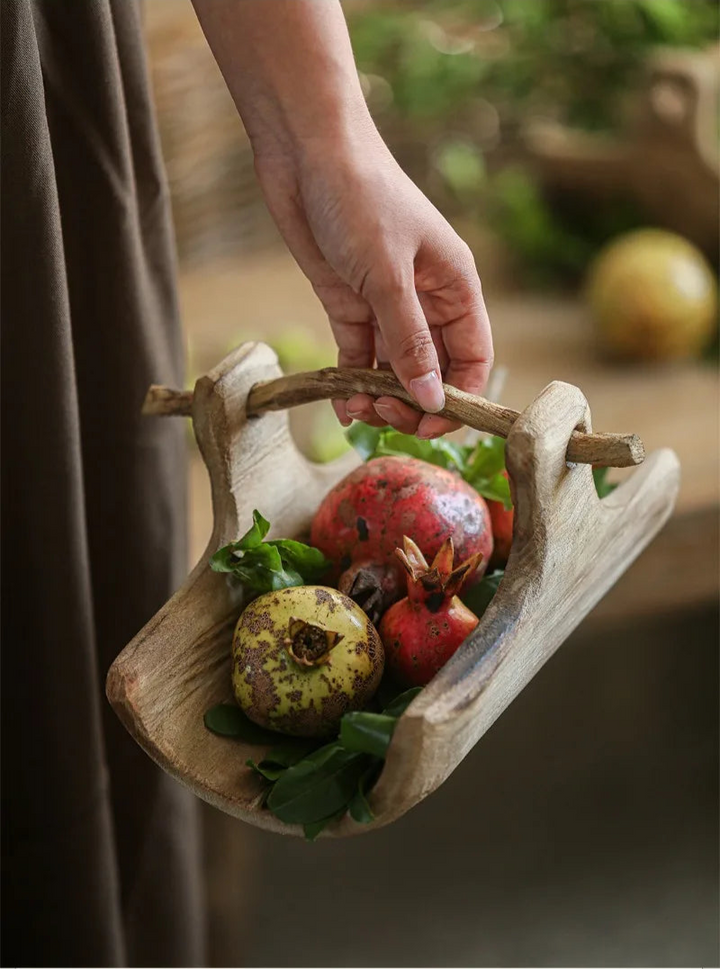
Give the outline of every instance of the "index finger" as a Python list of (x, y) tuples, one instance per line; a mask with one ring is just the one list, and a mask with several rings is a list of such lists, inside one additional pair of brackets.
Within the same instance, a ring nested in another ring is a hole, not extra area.
[[(446, 383), (471, 394), (480, 395), (484, 392), (493, 363), (494, 355), (492, 336), (489, 318), (478, 280), (477, 288), (465, 313), (442, 326), (441, 331), (443, 342), (448, 355), (448, 366), (444, 378)], [(422, 419), (417, 434), (424, 436), (435, 436), (453, 430), (454, 426), (450, 421), (428, 414)]]
[(444, 405), (444, 395), (439, 360), (430, 329), (413, 284), (412, 276), (401, 282), (392, 279), (391, 284), (369, 285), (367, 297), (372, 307), (392, 369), (404, 387), (424, 411), (432, 413), (439, 411)]

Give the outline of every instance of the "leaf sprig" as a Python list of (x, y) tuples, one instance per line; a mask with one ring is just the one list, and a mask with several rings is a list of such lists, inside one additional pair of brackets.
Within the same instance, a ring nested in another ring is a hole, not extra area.
[(606, 467), (596, 467), (592, 471), (594, 482), (597, 494), (600, 499), (604, 498), (615, 490), (618, 485), (607, 481), (607, 475), (610, 470)]
[(338, 739), (320, 746), (321, 741), (284, 737), (258, 727), (234, 704), (220, 704), (207, 711), (204, 720), (207, 728), (218, 734), (256, 744), (277, 742), (259, 762), (250, 759), (245, 763), (267, 783), (265, 804), (274, 815), (286, 823), (303, 825), (307, 840), (314, 841), (325, 827), (348, 812), (358, 823), (370, 823), (374, 818), (366, 796), (377, 779), (398, 719), (421, 689), (415, 688), (399, 694), (387, 704), (382, 712), (351, 711), (342, 718)]
[(210, 558), (210, 567), (217, 572), (228, 573), (241, 583), (246, 591), (256, 595), (284, 588), (314, 583), (320, 580), (331, 564), (318, 549), (290, 539), (276, 539), (264, 541), (271, 525), (258, 511), (253, 510), (253, 526), (239, 540), (223, 546)]

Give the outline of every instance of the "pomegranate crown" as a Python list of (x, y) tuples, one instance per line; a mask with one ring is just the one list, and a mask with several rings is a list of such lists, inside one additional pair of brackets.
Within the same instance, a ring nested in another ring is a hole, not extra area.
[(476, 553), (454, 568), (454, 546), (452, 537), (448, 537), (443, 543), (430, 565), (414, 541), (405, 535), (403, 541), (403, 549), (397, 548), (395, 552), (409, 575), (408, 594), (423, 592), (429, 595), (441, 593), (444, 599), (456, 595), (466, 578), (477, 570), (482, 562), (482, 553)]

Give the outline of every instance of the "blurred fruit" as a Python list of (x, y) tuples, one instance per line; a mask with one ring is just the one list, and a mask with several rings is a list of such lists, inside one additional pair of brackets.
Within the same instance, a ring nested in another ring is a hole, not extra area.
[(717, 285), (711, 269), (698, 249), (682, 237), (664, 230), (643, 229), (623, 235), (605, 247), (591, 265), (587, 281), (587, 297), (603, 347), (615, 357), (642, 360), (652, 359), (663, 360), (683, 358), (700, 352), (713, 334), (717, 316)]
[(334, 460), (351, 449), (342, 427), (339, 423), (335, 414), (328, 402), (324, 402), (317, 409), (311, 419), (311, 428), (305, 454), (312, 460), (321, 463), (326, 463)]
[(336, 351), (329, 332), (326, 340), (319, 340), (317, 334), (310, 330), (294, 326), (284, 330), (271, 338), (268, 341), (277, 354), (281, 368), (286, 372), (305, 371), (315, 370), (328, 366), (334, 366), (336, 362)]

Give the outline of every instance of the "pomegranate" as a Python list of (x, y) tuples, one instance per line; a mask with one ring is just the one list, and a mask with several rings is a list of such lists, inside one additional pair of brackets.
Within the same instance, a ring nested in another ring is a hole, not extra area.
[[(514, 508), (506, 509), (501, 501), (488, 500), (487, 503), (491, 520), (494, 543), (494, 548), (490, 563), (493, 568), (504, 568), (509, 557), (513, 534)], [(504, 477), (508, 477), (507, 471), (503, 471)]]
[[(418, 459), (391, 456), (375, 458), (357, 468), (336, 485), (324, 499), (312, 522), (310, 542), (336, 564), (335, 578), (340, 589), (361, 605), (373, 622), (377, 622), (385, 609), (404, 592), (403, 569), (394, 553), (406, 534), (412, 534), (421, 553), (429, 559), (436, 556), (446, 539), (451, 538), (461, 560), (476, 555), (487, 565), (493, 548), (490, 517), (486, 501), (458, 475)], [(466, 582), (471, 583), (476, 578), (468, 572)]]
[(385, 649), (388, 666), (402, 683), (411, 686), (425, 686), (455, 652), (468, 635), (477, 626), (479, 619), (455, 595), (468, 578), (477, 572), (482, 556), (477, 552), (453, 570), (454, 550), (452, 538), (446, 539), (429, 567), (418, 546), (408, 537), (403, 538), (403, 549), (397, 549), (396, 554), (408, 574), (408, 596), (391, 606), (383, 616), (379, 630)]
[(333, 588), (305, 585), (268, 592), (250, 603), (240, 617), (234, 633), (232, 680), (235, 698), (249, 719), (263, 727), (296, 736), (320, 737), (336, 733), (344, 711), (364, 708), (378, 687), (384, 669), (384, 652), (377, 632), (359, 606)]

